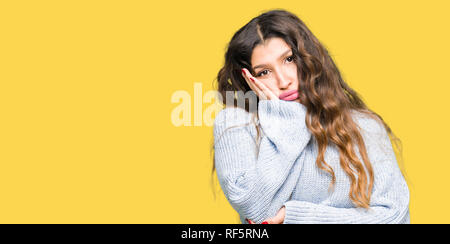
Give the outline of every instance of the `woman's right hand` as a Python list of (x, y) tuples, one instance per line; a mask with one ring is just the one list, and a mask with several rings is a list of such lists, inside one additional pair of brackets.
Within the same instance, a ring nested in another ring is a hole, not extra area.
[(267, 100), (279, 100), (278, 96), (272, 91), (264, 84), (260, 81), (251, 75), (251, 74), (247, 69), (243, 68), (242, 70), (242, 74), (244, 78), (249, 86), (257, 95), (260, 99)]

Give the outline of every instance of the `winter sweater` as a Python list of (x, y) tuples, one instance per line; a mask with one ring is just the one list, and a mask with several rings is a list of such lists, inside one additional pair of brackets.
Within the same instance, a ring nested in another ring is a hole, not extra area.
[[(255, 120), (251, 113), (236, 107), (227, 107), (218, 113), (214, 122), (214, 161), (220, 185), (228, 201), (240, 216), (241, 223), (245, 223), (246, 218), (258, 223), (276, 215), (279, 209), (285, 205), (286, 213), (283, 224), (318, 223), (409, 223), (409, 189), (398, 166), (394, 152), (386, 130), (379, 122), (360, 113), (354, 112), (351, 116), (359, 126), (374, 173), (374, 182), (369, 209), (356, 208), (349, 197), (351, 181), (340, 165), (339, 152), (334, 144), (328, 144), (324, 157), (325, 161), (334, 171), (336, 179), (334, 187), (330, 191), (331, 175), (315, 166), (318, 153), (317, 142), (305, 124), (306, 107), (298, 102), (279, 100), (259, 100), (257, 112), (260, 120)], [(257, 130), (253, 122), (259, 123), (263, 130), (258, 152), (256, 145)], [(363, 162), (356, 145), (355, 152), (359, 158)]]

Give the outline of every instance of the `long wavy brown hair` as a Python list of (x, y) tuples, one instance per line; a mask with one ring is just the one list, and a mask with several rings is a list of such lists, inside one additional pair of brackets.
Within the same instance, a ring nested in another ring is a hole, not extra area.
[[(351, 183), (349, 197), (356, 207), (369, 208), (374, 179), (374, 172), (366, 150), (364, 142), (357, 125), (353, 120), (351, 114), (353, 110), (366, 114), (383, 124), (396, 150), (397, 158), (401, 157), (401, 142), (394, 134), (391, 129), (378, 114), (369, 109), (357, 93), (344, 82), (337, 67), (326, 49), (299, 18), (292, 13), (282, 9), (276, 9), (264, 13), (254, 18), (234, 34), (228, 45), (225, 57), (225, 63), (217, 75), (217, 88), (223, 99), (223, 104), (237, 104), (237, 97), (233, 97), (234, 102), (227, 101), (226, 91), (246, 92), (251, 90), (241, 74), (241, 69), (245, 68), (255, 75), (250, 62), (252, 53), (255, 46), (263, 43), (270, 38), (277, 37), (282, 38), (292, 49), (298, 72), (300, 102), (307, 108), (305, 123), (317, 142), (318, 148), (318, 155), (316, 161), (317, 167), (329, 173), (332, 179), (330, 187), (334, 186), (336, 179), (333, 169), (325, 162), (324, 157), (327, 145), (331, 143), (337, 146), (340, 156), (340, 165), (350, 179)], [(354, 145), (358, 146), (362, 161), (356, 156)], [(255, 123), (259, 138), (261, 134), (259, 125)], [(213, 163), (212, 171), (213, 175), (216, 167)], [(244, 107), (248, 111), (249, 107), (247, 102)]]

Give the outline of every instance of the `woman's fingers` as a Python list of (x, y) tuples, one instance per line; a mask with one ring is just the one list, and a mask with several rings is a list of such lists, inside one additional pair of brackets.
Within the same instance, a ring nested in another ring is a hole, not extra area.
[(250, 224), (255, 224), (252, 220), (246, 219), (246, 221)]
[[(268, 219), (262, 222), (260, 223), (263, 224), (276, 224), (270, 219)], [(246, 219), (247, 223), (250, 224), (256, 224), (256, 223), (249, 219)]]
[(256, 87), (256, 84), (255, 84), (248, 79), (246, 75), (246, 71), (245, 73), (244, 69), (240, 70), (242, 71), (242, 75), (250, 88), (255, 92), (258, 97), (260, 92), (259, 90), (260, 89)]
[(264, 92), (260, 87), (255, 81), (255, 80), (248, 71), (247, 69), (243, 68), (242, 71), (243, 76), (245, 80), (246, 80), (250, 87), (251, 88), (252, 88), (260, 99), (264, 99), (264, 100), (268, 99), (267, 95)]
[(256, 93), (256, 95), (262, 99), (266, 99), (264, 94), (262, 92), (256, 85), (256, 84), (247, 77), (247, 73), (245, 69), (242, 69), (242, 75), (251, 89)]
[(265, 86), (261, 86), (262, 83), (254, 78), (252, 77), (248, 77), (255, 86), (259, 90), (260, 96), (262, 99), (267, 100), (271, 98), (272, 97), (270, 93), (267, 92), (268, 89), (265, 88)]
[(277, 213), (274, 217), (267, 219), (261, 223), (276, 224), (283, 224), (285, 218), (285, 214), (286, 210), (284, 205)]
[(251, 88), (254, 89), (258, 96), (259, 96), (263, 99), (267, 99), (274, 100), (279, 99), (277, 95), (272, 91), (263, 83), (254, 77), (244, 68), (242, 71), (244, 77)]
[(250, 78), (259, 88), (262, 92), (267, 98), (267, 99), (271, 100), (275, 100), (279, 99), (277, 95), (272, 91), (263, 83), (257, 79), (253, 77), (250, 77)]

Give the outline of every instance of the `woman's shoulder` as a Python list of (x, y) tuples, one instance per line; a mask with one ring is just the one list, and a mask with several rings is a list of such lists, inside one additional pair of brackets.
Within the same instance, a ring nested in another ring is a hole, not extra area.
[(364, 132), (369, 134), (382, 136), (386, 135), (387, 132), (382, 122), (374, 117), (368, 114), (359, 111), (353, 110), (352, 113), (352, 117), (354, 121), (360, 128)]
[(244, 137), (242, 133), (251, 135), (254, 141), (256, 133), (255, 122), (256, 118), (253, 114), (248, 112), (244, 109), (237, 107), (226, 107), (219, 111), (214, 121), (214, 129), (213, 127), (215, 142), (217, 143), (224, 134), (224, 132), (230, 130), (230, 134), (226, 137), (225, 141), (231, 140), (233, 144), (246, 143), (242, 141)]

